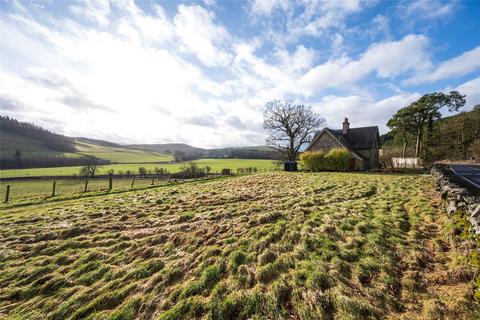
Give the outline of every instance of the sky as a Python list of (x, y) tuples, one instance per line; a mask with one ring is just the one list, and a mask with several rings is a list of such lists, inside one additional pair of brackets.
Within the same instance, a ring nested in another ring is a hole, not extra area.
[(265, 103), (272, 100), (291, 100), (295, 103), (309, 105), (326, 120), (328, 128), (339, 128), (344, 117), (348, 117), (352, 127), (378, 125), (381, 133), (387, 132), (386, 122), (399, 109), (408, 105), (426, 93), (457, 90), (466, 95), (465, 111), (480, 103), (480, 1), (360, 1), (356, 0), (300, 1), (270, 0), (235, 1), (104, 1), (0, 0), (0, 114), (31, 122), (58, 133), (107, 140), (119, 143), (186, 143), (199, 147), (214, 147), (264, 145), (267, 133), (262, 128)]

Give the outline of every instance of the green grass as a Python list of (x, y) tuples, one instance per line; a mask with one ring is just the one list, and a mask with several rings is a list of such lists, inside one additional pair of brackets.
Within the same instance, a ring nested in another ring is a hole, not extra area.
[(191, 319), (195, 318), (214, 319), (412, 319), (439, 318), (477, 319), (479, 306), (473, 301), (474, 273), (470, 264), (475, 246), (465, 243), (461, 218), (453, 222), (441, 211), (430, 176), (339, 173), (264, 173), (200, 183), (194, 183), (1, 210), (0, 218), (0, 318), (13, 319)]
[(124, 147), (114, 147), (99, 145), (78, 140), (75, 140), (75, 146), (77, 150), (75, 153), (66, 153), (53, 150), (43, 143), (34, 139), (21, 136), (14, 135), (10, 133), (2, 131), (0, 135), (0, 148), (3, 157), (13, 157), (17, 149), (20, 150), (22, 157), (27, 158), (41, 156), (53, 156), (80, 157), (84, 155), (97, 157), (103, 159), (112, 161), (114, 163), (150, 163), (167, 162), (173, 160), (173, 156), (153, 151), (135, 149)]
[[(202, 167), (209, 166), (212, 168), (212, 172), (219, 172), (224, 168), (230, 168), (235, 172), (237, 168), (255, 167), (262, 170), (271, 170), (275, 167), (271, 160), (252, 159), (199, 159), (201, 160), (190, 161)], [(0, 177), (4, 178), (15, 177), (42, 176), (71, 175), (78, 175), (82, 167), (74, 166), (72, 167), (35, 168), (24, 169), (0, 170)], [(189, 161), (182, 163), (140, 163), (107, 165), (99, 167), (99, 174), (107, 174), (109, 170), (114, 170), (115, 173), (125, 172), (129, 170), (138, 174), (138, 167), (144, 167), (148, 170), (154, 170), (155, 167), (167, 169), (171, 173), (179, 172), (184, 165), (188, 165)]]
[(173, 156), (153, 151), (142, 150), (120, 147), (114, 147), (98, 145), (77, 140), (76, 143), (77, 152), (84, 155), (93, 156), (103, 159), (110, 160), (115, 163), (150, 163), (167, 162), (173, 160)]
[(47, 146), (41, 142), (36, 140), (21, 136), (17, 136), (8, 132), (1, 131), (0, 138), (0, 149), (3, 157), (14, 157), (16, 151), (20, 149), (22, 157), (26, 158), (40, 156), (58, 156), (75, 157), (79, 157), (80, 155), (73, 153), (65, 153), (52, 150)]

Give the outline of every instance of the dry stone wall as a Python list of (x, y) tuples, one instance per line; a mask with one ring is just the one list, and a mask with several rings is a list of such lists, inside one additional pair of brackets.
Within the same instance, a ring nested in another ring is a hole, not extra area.
[(476, 234), (480, 234), (480, 196), (478, 192), (474, 192), (459, 181), (447, 167), (443, 166), (437, 166), (432, 169), (432, 173), (435, 179), (437, 185), (437, 189), (441, 194), (442, 199), (445, 201), (447, 213), (452, 214), (458, 210), (464, 209), (473, 228)]

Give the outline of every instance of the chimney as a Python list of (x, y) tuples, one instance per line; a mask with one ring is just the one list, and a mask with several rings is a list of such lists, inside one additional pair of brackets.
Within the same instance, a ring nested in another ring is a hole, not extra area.
[(345, 136), (347, 134), (349, 129), (349, 124), (348, 119), (346, 116), (343, 123), (343, 127), (342, 132)]

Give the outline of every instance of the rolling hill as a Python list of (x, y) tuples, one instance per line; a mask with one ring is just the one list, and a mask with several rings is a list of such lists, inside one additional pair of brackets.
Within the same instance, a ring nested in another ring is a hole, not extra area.
[(166, 144), (141, 144), (127, 145), (127, 147), (160, 152), (164, 153), (175, 154), (181, 153), (186, 155), (189, 159), (210, 158), (228, 158), (251, 159), (276, 159), (279, 157), (277, 152), (273, 147), (265, 146), (256, 146), (236, 147), (220, 148), (206, 149), (194, 147), (187, 144), (179, 143), (168, 143)]
[(56, 134), (30, 123), (22, 122), (8, 117), (0, 116), (1, 123), (0, 128), (0, 151), (1, 169), (8, 169), (65, 166), (79, 166), (85, 161), (86, 157), (94, 157), (99, 164), (131, 164), (154, 163), (166, 163), (174, 160), (174, 154), (179, 161), (188, 161), (207, 158), (220, 159), (232, 158), (239, 159), (277, 159), (278, 155), (274, 148), (265, 146), (235, 147), (210, 149), (198, 148), (182, 143), (150, 144), (143, 144), (123, 145), (107, 141), (82, 137), (70, 137)]

